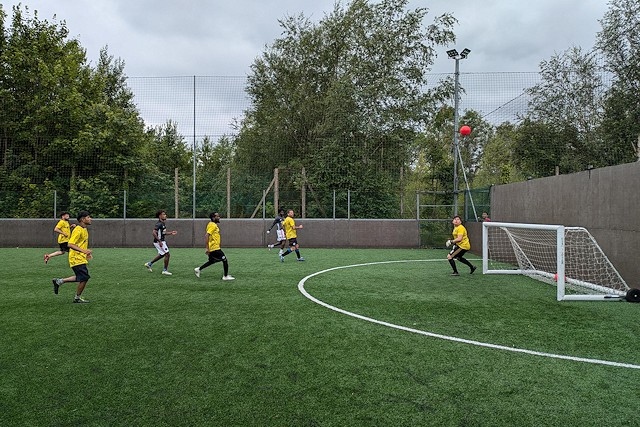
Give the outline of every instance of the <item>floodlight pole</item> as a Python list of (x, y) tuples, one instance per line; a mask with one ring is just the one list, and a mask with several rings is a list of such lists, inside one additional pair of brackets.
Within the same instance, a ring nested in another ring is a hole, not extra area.
[(448, 56), (455, 61), (454, 88), (454, 122), (453, 131), (454, 135), (453, 144), (454, 168), (453, 175), (453, 196), (454, 216), (458, 215), (458, 194), (459, 190), (458, 177), (459, 138), (459, 102), (460, 98), (459, 89), (459, 61), (466, 58), (470, 51), (469, 49), (465, 48), (460, 54), (454, 49), (447, 51)]
[(459, 140), (458, 136), (459, 118), (459, 64), (460, 58), (455, 56), (455, 73), (454, 96), (454, 127), (453, 125), (454, 141), (453, 154), (454, 158), (453, 187), (454, 216), (458, 215), (458, 192), (459, 188), (458, 177), (458, 160)]

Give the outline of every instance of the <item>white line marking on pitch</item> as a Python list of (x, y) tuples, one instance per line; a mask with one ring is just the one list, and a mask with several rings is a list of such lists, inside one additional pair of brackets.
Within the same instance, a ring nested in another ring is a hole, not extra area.
[(636, 369), (640, 369), (640, 365), (624, 363), (595, 359), (577, 357), (536, 351), (482, 342), (434, 333), (415, 329), (375, 319), (344, 310), (326, 303), (314, 297), (307, 292), (304, 287), (307, 280), (315, 276), (336, 270), (358, 267), (394, 263), (419, 262), (442, 261), (438, 259), (432, 260), (405, 260), (374, 262), (335, 267), (323, 270), (304, 277), (298, 284), (298, 289), (305, 297), (314, 302), (331, 310), (353, 317), (370, 322), (396, 329), (440, 339), (494, 349), (499, 350), (565, 360), (618, 367)]

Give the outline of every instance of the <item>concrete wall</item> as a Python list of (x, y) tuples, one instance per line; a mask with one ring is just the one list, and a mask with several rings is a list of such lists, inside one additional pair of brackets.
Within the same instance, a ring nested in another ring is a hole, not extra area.
[[(581, 226), (588, 229), (623, 277), (631, 287), (640, 287), (640, 201), (638, 187), (640, 183), (640, 162), (492, 187), (491, 202), (491, 217), (494, 221), (549, 224), (561, 224), (567, 226)], [(419, 223), (415, 220), (397, 220), (295, 219), (305, 227), (299, 233), (300, 247), (338, 247), (361, 248), (377, 247), (394, 248), (420, 248)], [(154, 219), (96, 219), (90, 228), (91, 247), (145, 247), (151, 245)], [(55, 237), (52, 231), (57, 221), (50, 219), (0, 219), (3, 232), (0, 236), (0, 247), (56, 247)], [(260, 247), (275, 240), (275, 235), (266, 235), (265, 230), (271, 225), (272, 219), (222, 219), (220, 225), (224, 247)], [(179, 235), (167, 237), (170, 247), (204, 247), (204, 232), (208, 219), (185, 220), (167, 219), (168, 228), (177, 230)], [(481, 254), (481, 223), (466, 222), (474, 253)]]
[[(297, 232), (301, 247), (313, 247), (372, 248), (376, 247), (393, 248), (416, 248), (420, 247), (419, 226), (417, 220), (315, 219), (296, 219), (296, 224), (301, 224), (305, 227)], [(145, 247), (153, 244), (152, 232), (156, 219), (94, 219), (90, 229), (90, 247)], [(0, 219), (0, 228), (5, 231), (0, 235), (0, 247), (48, 247), (55, 248), (57, 245), (53, 230), (58, 221), (51, 219)], [(260, 247), (275, 241), (275, 232), (267, 236), (265, 232), (273, 220), (251, 219), (222, 219), (220, 225), (223, 247)], [(209, 219), (167, 219), (167, 229), (179, 232), (174, 236), (168, 236), (167, 241), (170, 247), (204, 247), (205, 231)]]
[[(640, 184), (640, 162), (636, 162), (567, 175), (563, 175), (492, 187), (491, 202), (491, 219), (495, 221), (546, 224), (558, 224), (568, 226), (580, 226), (588, 229), (612, 263), (618, 270), (629, 286), (640, 287), (640, 220), (640, 193), (638, 188)], [(477, 236), (471, 240), (479, 243), (475, 247), (481, 251), (481, 224), (470, 224)]]

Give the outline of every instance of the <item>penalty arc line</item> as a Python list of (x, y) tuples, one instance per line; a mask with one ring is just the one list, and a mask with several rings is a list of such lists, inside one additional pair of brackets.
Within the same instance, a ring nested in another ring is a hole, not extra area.
[(322, 301), (308, 293), (305, 288), (305, 284), (308, 279), (329, 272), (342, 269), (376, 265), (382, 264), (416, 262), (443, 261), (441, 260), (398, 260), (392, 261), (373, 262), (335, 267), (313, 273), (301, 279), (298, 284), (299, 291), (309, 300), (324, 307), (342, 314), (373, 323), (392, 328), (408, 332), (444, 340), (487, 348), (536, 356), (579, 362), (634, 369), (640, 369), (640, 365), (595, 359), (571, 356), (537, 351), (488, 343), (435, 333), (402, 326), (357, 314), (331, 305)]

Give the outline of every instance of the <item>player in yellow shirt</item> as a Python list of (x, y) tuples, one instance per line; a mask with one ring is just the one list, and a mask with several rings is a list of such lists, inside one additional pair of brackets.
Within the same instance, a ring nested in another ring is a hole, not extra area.
[(90, 302), (81, 297), (83, 291), (90, 277), (87, 266), (88, 261), (92, 259), (92, 250), (88, 249), (89, 234), (87, 228), (91, 224), (92, 219), (88, 211), (80, 211), (77, 217), (78, 225), (74, 229), (69, 239), (68, 245), (69, 249), (69, 263), (75, 275), (65, 278), (55, 278), (52, 280), (53, 284), (54, 293), (58, 294), (59, 288), (63, 283), (74, 282), (78, 283), (73, 303), (86, 303)]
[(54, 232), (58, 234), (57, 240), (60, 249), (56, 251), (49, 254), (44, 254), (44, 260), (45, 264), (53, 257), (61, 255), (69, 252), (68, 243), (71, 234), (71, 230), (75, 227), (75, 224), (70, 224), (69, 219), (70, 213), (65, 211), (60, 214), (61, 219), (58, 222), (54, 228)]
[(297, 241), (297, 229), (302, 229), (304, 225), (298, 225), (296, 226), (294, 218), (294, 211), (290, 208), (287, 213), (287, 218), (283, 222), (283, 226), (285, 233), (285, 235), (288, 240), (289, 247), (287, 249), (283, 254), (279, 255), (281, 262), (284, 262), (284, 257), (291, 253), (291, 252), (295, 251), (297, 257), (297, 261), (306, 261), (301, 255), (299, 249), (299, 245)]
[(466, 229), (461, 223), (461, 218), (456, 215), (452, 221), (454, 228), (452, 234), (454, 238), (446, 241), (447, 247), (453, 246), (450, 252), (447, 256), (447, 258), (453, 270), (452, 276), (459, 276), (459, 275), (455, 261), (457, 259), (464, 264), (470, 267), (470, 273), (473, 274), (477, 267), (473, 266), (469, 261), (464, 258), (465, 253), (471, 248)]
[(235, 278), (228, 274), (229, 267), (227, 259), (224, 253), (221, 249), (221, 242), (220, 231), (218, 225), (220, 221), (220, 216), (218, 212), (214, 212), (210, 214), (210, 221), (207, 226), (205, 240), (205, 252), (208, 256), (208, 261), (199, 267), (194, 268), (195, 275), (199, 278), (202, 270), (215, 263), (219, 262), (223, 263), (223, 275), (222, 280), (234, 280)]

